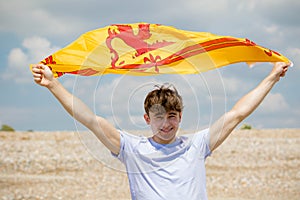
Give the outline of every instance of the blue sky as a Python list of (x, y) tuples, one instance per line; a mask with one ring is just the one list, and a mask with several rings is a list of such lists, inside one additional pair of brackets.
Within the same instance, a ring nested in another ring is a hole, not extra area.
[[(12, 0), (0, 2), (0, 37), (1, 41), (0, 52), (0, 88), (1, 92), (0, 103), (0, 124), (7, 124), (18, 130), (41, 130), (46, 131), (83, 129), (62, 108), (57, 101), (46, 89), (34, 84), (29, 68), (29, 63), (37, 63), (50, 54), (72, 42), (80, 35), (85, 32), (112, 24), (119, 23), (133, 23), (140, 22), (157, 23), (193, 31), (210, 32), (220, 35), (227, 35), (243, 38), (248, 38), (260, 45), (270, 48), (283, 54), (293, 61), (294, 65), (284, 79), (279, 82), (267, 97), (262, 105), (247, 119), (242, 123), (247, 123), (256, 128), (300, 128), (300, 94), (298, 88), (300, 84), (300, 38), (300, 0), (268, 0), (260, 1), (218, 0), (212, 1), (206, 0), (138, 1), (68, 0), (61, 1), (57, 0)], [(59, 79), (65, 87), (83, 100), (99, 115), (106, 117), (119, 128), (128, 129), (147, 129), (142, 117), (143, 113), (143, 100), (147, 92), (152, 89), (154, 84), (170, 82), (176, 86), (184, 99), (185, 110), (183, 116), (182, 128), (189, 129), (205, 127), (211, 123), (227, 110), (231, 108), (237, 100), (258, 84), (271, 71), (271, 65), (267, 63), (260, 64), (250, 69), (246, 64), (242, 63), (198, 75), (146, 77), (138, 77), (111, 75), (106, 75), (102, 77), (89, 77), (65, 76)]]

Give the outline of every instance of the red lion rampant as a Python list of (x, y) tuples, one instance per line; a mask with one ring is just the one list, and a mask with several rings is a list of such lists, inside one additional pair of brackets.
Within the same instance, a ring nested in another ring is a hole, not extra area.
[[(125, 61), (121, 61), (118, 66), (116, 63), (119, 59), (119, 55), (115, 48), (112, 45), (112, 40), (116, 39), (116, 38), (120, 39), (126, 43), (129, 46), (135, 49), (137, 51), (133, 57), (134, 58), (138, 57), (144, 54), (149, 52), (169, 45), (174, 44), (174, 42), (158, 41), (152, 44), (147, 43), (146, 40), (150, 38), (152, 34), (151, 35), (150, 28), (150, 24), (138, 24), (138, 32), (136, 35), (131, 25), (115, 24), (118, 30), (118, 32), (109, 28), (108, 31), (108, 36), (106, 40), (106, 44), (110, 51), (113, 55), (111, 64), (112, 68), (117, 69), (115, 68), (124, 69), (128, 69), (147, 68), (155, 66), (156, 61), (162, 59), (158, 56), (154, 57), (151, 53), (149, 56), (151, 57), (144, 57), (144, 61), (145, 65), (135, 64), (129, 63), (125, 65)], [(151, 64), (147, 66), (146, 62), (150, 62)], [(156, 68), (157, 73), (159, 68)]]

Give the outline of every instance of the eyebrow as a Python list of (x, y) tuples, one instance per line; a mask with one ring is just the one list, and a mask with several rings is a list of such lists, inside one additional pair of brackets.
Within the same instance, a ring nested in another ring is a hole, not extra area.
[(171, 111), (168, 113), (163, 113), (159, 112), (154, 114), (154, 118), (155, 117), (163, 116), (167, 114), (167, 115), (176, 116), (177, 114), (177, 112), (175, 111)]
[(163, 115), (162, 113), (157, 113), (153, 115), (156, 117), (160, 116), (164, 116)]
[(168, 114), (171, 115), (177, 115), (177, 112), (173, 111), (172, 111)]

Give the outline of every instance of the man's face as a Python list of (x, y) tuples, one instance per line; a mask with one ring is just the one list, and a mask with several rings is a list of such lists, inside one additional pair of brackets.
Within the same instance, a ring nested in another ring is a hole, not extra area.
[(181, 121), (181, 117), (182, 113), (177, 111), (172, 111), (167, 112), (163, 109), (161, 110), (160, 108), (160, 111), (149, 111), (149, 115), (145, 114), (144, 117), (147, 124), (150, 125), (153, 133), (153, 138), (155, 142), (163, 144), (171, 143), (176, 140), (175, 139), (177, 131), (179, 127)]

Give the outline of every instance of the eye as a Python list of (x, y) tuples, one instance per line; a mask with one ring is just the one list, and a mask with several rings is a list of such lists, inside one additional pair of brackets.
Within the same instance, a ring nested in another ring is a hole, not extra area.
[(162, 119), (164, 117), (162, 115), (158, 115), (154, 117), (157, 119)]
[(175, 118), (177, 116), (175, 114), (171, 114), (170, 116), (169, 114), (169, 118)]

